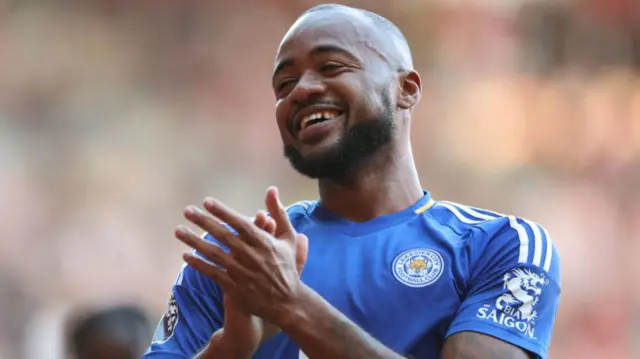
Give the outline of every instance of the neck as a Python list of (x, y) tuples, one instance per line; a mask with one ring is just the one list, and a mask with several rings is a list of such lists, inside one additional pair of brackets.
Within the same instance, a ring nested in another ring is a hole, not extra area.
[(322, 207), (340, 216), (353, 221), (362, 222), (409, 208), (413, 205), (423, 196), (423, 192), (413, 158), (409, 144), (403, 148), (391, 148), (386, 151), (380, 151), (380, 155), (371, 159), (361, 169), (350, 176), (348, 181), (336, 181), (328, 179), (319, 179), (319, 185), (320, 203)]

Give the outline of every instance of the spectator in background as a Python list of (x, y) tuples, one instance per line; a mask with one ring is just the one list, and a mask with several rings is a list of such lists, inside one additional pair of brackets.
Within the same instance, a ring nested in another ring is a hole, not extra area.
[(67, 335), (67, 345), (70, 358), (75, 359), (137, 359), (142, 356), (152, 336), (153, 328), (145, 312), (137, 307), (133, 306), (118, 306), (86, 313), (70, 320)]

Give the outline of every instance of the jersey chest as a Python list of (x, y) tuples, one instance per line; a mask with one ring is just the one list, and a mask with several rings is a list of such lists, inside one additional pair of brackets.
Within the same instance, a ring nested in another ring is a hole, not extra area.
[(309, 238), (309, 256), (302, 276), (302, 280), (353, 321), (386, 345), (399, 352), (406, 353), (420, 340), (436, 340), (443, 335), (450, 320), (460, 304), (451, 275), (451, 259), (447, 249), (437, 245), (438, 241), (432, 239), (416, 228), (408, 226), (402, 230), (387, 230), (367, 235), (351, 236), (310, 229), (307, 234)]
[[(454, 280), (454, 261), (457, 250), (448, 245), (449, 241), (439, 233), (428, 235), (420, 222), (412, 222), (387, 230), (365, 235), (353, 236), (317, 227), (298, 229), (309, 237), (309, 255), (301, 277), (303, 281), (356, 324), (389, 348), (413, 358), (439, 358), (446, 331), (461, 302)], [(280, 333), (260, 348), (253, 359), (305, 359), (306, 357), (285, 333)]]

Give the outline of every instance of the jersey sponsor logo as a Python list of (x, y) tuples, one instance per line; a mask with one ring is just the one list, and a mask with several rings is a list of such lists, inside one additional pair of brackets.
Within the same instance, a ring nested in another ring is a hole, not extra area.
[(396, 257), (392, 264), (392, 271), (395, 278), (400, 282), (410, 287), (417, 288), (428, 286), (433, 283), (441, 276), (444, 269), (444, 261), (442, 256), (434, 250), (430, 249), (412, 249), (403, 252)]
[(511, 271), (503, 277), (503, 288), (508, 290), (497, 298), (496, 302), (492, 305), (486, 304), (478, 310), (477, 317), (483, 319), (490, 320), (498, 324), (515, 329), (533, 339), (536, 339), (535, 334), (535, 325), (538, 314), (535, 308), (539, 302), (544, 286), (548, 284), (549, 280), (542, 274), (533, 273), (531, 270), (518, 268)]
[(156, 330), (153, 340), (153, 342), (158, 343), (163, 343), (169, 340), (172, 336), (178, 323), (179, 317), (179, 312), (175, 295), (172, 294), (168, 304), (167, 309), (160, 322)]

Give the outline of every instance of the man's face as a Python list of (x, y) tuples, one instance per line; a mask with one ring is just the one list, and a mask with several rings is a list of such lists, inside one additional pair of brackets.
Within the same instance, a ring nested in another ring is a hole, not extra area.
[(278, 51), (273, 79), (273, 88), (277, 99), (276, 116), (284, 147), (285, 155), (297, 171), (312, 178), (343, 179), (352, 170), (376, 153), (392, 140), (394, 131), (393, 77), (388, 65), (375, 56), (375, 38), (369, 34), (371, 25), (360, 18), (342, 14), (320, 12), (309, 14), (296, 23), (286, 36)]

